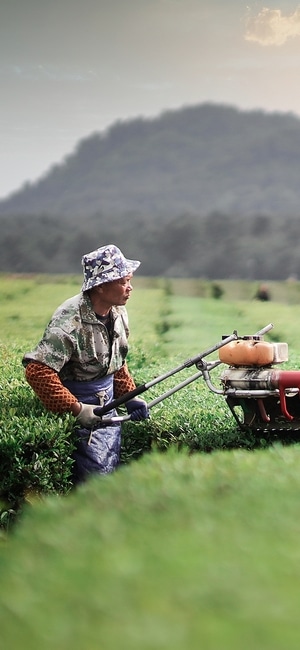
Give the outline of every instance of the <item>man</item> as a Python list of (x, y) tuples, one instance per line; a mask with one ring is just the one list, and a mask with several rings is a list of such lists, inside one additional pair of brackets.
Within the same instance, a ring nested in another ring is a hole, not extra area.
[[(47, 409), (57, 413), (71, 412), (77, 418), (76, 447), (74, 454), (74, 484), (83, 481), (92, 473), (106, 474), (113, 471), (119, 463), (121, 440), (121, 426), (104, 425), (101, 418), (94, 414), (94, 406), (102, 406), (134, 389), (136, 385), (128, 369), (126, 361), (129, 331), (126, 304), (132, 290), (131, 282), (134, 271), (141, 265), (139, 261), (127, 259), (116, 245), (109, 244), (83, 256), (82, 261), (84, 282), (80, 293), (67, 300), (57, 308), (45, 330), (43, 337), (34, 350), (25, 354), (23, 358), (26, 379)], [(140, 398), (133, 398), (125, 404), (132, 420), (139, 420), (149, 417), (146, 402)], [(106, 418), (117, 414), (110, 410)]]

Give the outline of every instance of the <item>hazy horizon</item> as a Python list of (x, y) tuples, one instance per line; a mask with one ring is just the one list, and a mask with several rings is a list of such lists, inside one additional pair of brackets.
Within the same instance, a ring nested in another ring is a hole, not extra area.
[(245, 110), (261, 109), (270, 112), (291, 112), (300, 117), (300, 98), (298, 92), (298, 72), (300, 60), (300, 7), (292, 1), (242, 3), (238, 0), (211, 0), (208, 7), (204, 0), (89, 0), (61, 0), (48, 3), (37, 0), (15, 0), (0, 6), (0, 77), (2, 91), (0, 141), (0, 198), (6, 196), (27, 181), (34, 181), (72, 152), (80, 140), (96, 132), (103, 131), (118, 120), (158, 116), (163, 112), (208, 102), (229, 105)]

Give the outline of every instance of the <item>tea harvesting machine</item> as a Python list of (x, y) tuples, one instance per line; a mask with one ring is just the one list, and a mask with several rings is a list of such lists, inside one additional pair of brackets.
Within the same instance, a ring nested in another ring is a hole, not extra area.
[[(180, 371), (196, 366), (197, 372), (151, 401), (147, 405), (149, 409), (196, 380), (202, 378), (210, 391), (224, 398), (236, 422), (241, 430), (250, 430), (256, 433), (267, 431), (281, 431), (300, 430), (300, 370), (284, 370), (279, 368), (280, 364), (288, 361), (288, 343), (269, 342), (264, 340), (264, 336), (274, 327), (271, 323), (253, 335), (239, 336), (236, 329), (232, 335), (224, 336), (220, 342), (196, 356), (187, 360), (182, 364), (127, 393), (104, 407), (96, 408), (95, 412), (102, 417), (103, 423), (109, 424), (130, 420), (130, 415), (122, 415), (109, 418), (104, 417), (112, 408), (116, 408)], [(211, 377), (212, 370), (219, 365), (221, 371), (218, 377), (219, 384)], [(218, 359), (206, 362), (206, 357), (218, 351)]]

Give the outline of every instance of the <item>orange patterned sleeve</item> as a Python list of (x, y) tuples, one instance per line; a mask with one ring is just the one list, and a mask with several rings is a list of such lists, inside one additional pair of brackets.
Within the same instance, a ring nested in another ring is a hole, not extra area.
[(114, 373), (114, 398), (116, 399), (128, 392), (135, 389), (136, 385), (129, 371), (126, 362), (118, 371)]
[(67, 388), (64, 387), (56, 371), (45, 365), (38, 362), (31, 362), (26, 366), (25, 375), (28, 382), (47, 410), (58, 413), (63, 413), (71, 410), (72, 405), (78, 401)]

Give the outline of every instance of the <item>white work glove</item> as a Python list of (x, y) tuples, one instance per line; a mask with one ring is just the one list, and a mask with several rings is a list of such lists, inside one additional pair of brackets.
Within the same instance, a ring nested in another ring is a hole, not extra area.
[(88, 404), (80, 402), (81, 410), (77, 416), (77, 420), (83, 428), (91, 428), (102, 420), (102, 418), (94, 414), (94, 410), (97, 405), (93, 404)]

